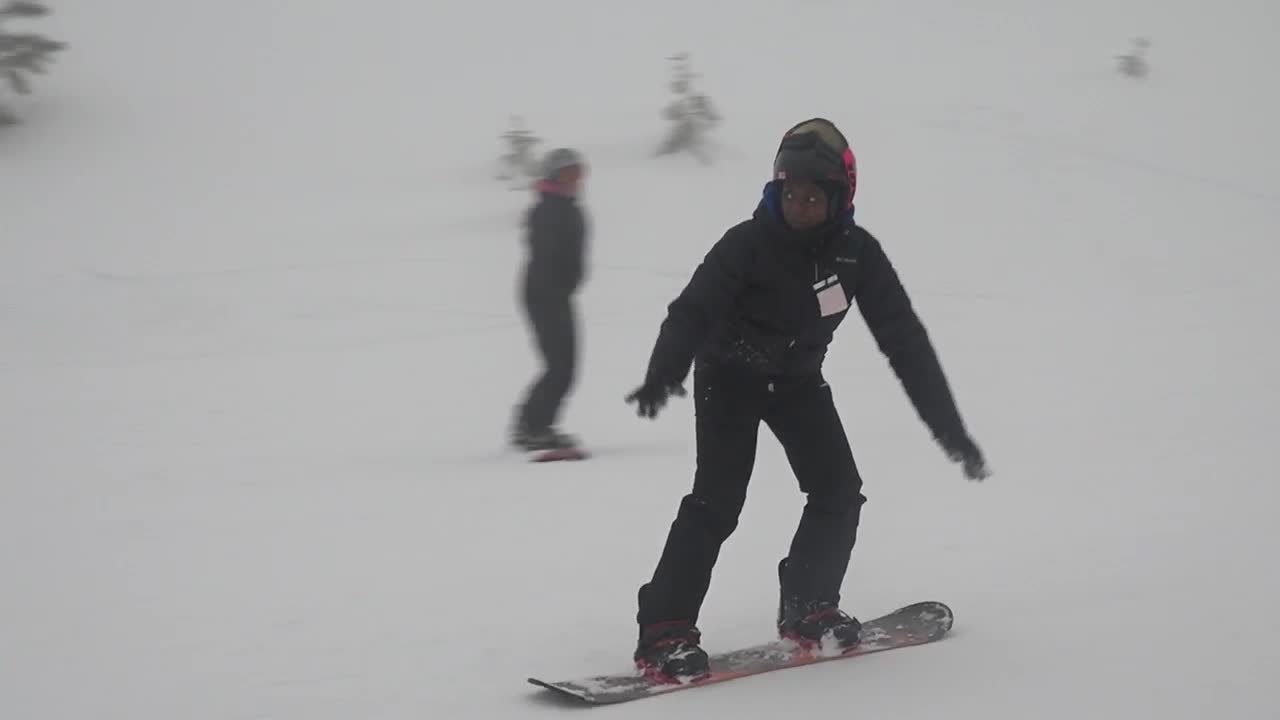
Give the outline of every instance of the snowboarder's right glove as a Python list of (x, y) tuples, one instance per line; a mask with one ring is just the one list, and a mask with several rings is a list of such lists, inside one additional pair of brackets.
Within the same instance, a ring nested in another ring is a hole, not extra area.
[(654, 418), (663, 407), (671, 396), (685, 396), (686, 392), (682, 385), (678, 383), (665, 384), (654, 380), (646, 380), (644, 384), (628, 395), (625, 399), (628, 404), (635, 403), (637, 407), (637, 415), (641, 417)]
[(980, 450), (972, 439), (967, 433), (960, 433), (956, 435), (940, 437), (939, 442), (951, 461), (963, 463), (964, 475), (971, 481), (982, 481), (989, 477), (991, 473)]

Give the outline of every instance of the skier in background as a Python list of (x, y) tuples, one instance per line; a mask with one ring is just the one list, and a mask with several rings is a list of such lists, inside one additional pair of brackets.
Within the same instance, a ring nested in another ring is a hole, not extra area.
[(880, 242), (852, 219), (857, 176), (854, 157), (842, 133), (828, 120), (814, 119), (796, 125), (784, 135), (774, 161), (774, 171), (752, 218), (730, 228), (711, 249), (668, 311), (653, 349), (642, 386), (626, 397), (642, 417), (654, 417), (672, 395), (684, 395), (683, 382), (693, 366), (696, 462), (691, 491), (683, 498), (651, 580), (639, 587), (636, 665), (658, 680), (699, 678), (709, 669), (696, 624), (721, 546), (736, 528), (755, 461), (759, 424), (765, 422), (781, 444), (807, 501), (787, 555), (778, 564), (780, 596), (776, 625), (779, 635), (805, 645), (848, 649), (859, 642), (860, 622), (840, 608), (840, 592), (855, 542), (863, 502), (862, 481), (822, 368), (829, 344), (853, 302), (925, 425), (952, 460), (962, 462), (965, 475), (973, 481), (989, 476), (983, 456), (965, 428), (928, 335)]
[(575, 378), (577, 355), (577, 320), (572, 298), (585, 278), (586, 218), (577, 200), (586, 167), (580, 153), (568, 148), (559, 148), (550, 152), (544, 160), (542, 177), (536, 184), (538, 199), (527, 213), (525, 239), (528, 256), (520, 288), (523, 307), (544, 365), (543, 371), (528, 388), (523, 402), (518, 406), (512, 434), (512, 444), (529, 451), (572, 449), (577, 446), (577, 438), (558, 432), (556, 421)]

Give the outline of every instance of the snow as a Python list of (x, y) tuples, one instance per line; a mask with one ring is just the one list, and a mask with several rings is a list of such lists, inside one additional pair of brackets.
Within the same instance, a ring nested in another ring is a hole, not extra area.
[[(1137, 0), (1026, 4), (1006, 0), (738, 3), (543, 1), (536, 3), (384, 2), (363, 12), (334, 0), (231, 3), (61, 2), (38, 29), (71, 46), (12, 108), (24, 121), (0, 137), (0, 717), (19, 719), (537, 718), (563, 714), (526, 683), (627, 669), (633, 644), (635, 588), (648, 577), (693, 467), (691, 403), (679, 399), (655, 422), (639, 420), (621, 398), (638, 383), (665, 307), (710, 243), (753, 209), (780, 132), (808, 116), (831, 116), (853, 140), (860, 165), (859, 218), (882, 238), (925, 319), (994, 478), (973, 485), (934, 446), (856, 317), (840, 332), (827, 366), (870, 497), (844, 594), (850, 612), (868, 616), (924, 598), (946, 601), (957, 614), (952, 638), (931, 646), (789, 671), (611, 708), (611, 718), (771, 718), (804, 715), (974, 719), (1274, 717), (1277, 617), (1275, 427), (1280, 359), (1272, 279), (1280, 253), (1280, 98), (1256, 71), (1276, 65), (1280, 28), (1273, 4)], [(582, 294), (583, 370), (564, 422), (599, 454), (588, 463), (527, 465), (501, 448), (511, 407), (536, 363), (515, 302), (519, 216), (530, 197), (490, 179), (510, 113), (554, 144), (575, 145), (592, 160), (585, 201), (594, 230), (589, 283)], [(723, 551), (700, 625), (713, 650), (757, 642), (771, 633), (777, 564), (802, 502), (778, 445), (765, 432), (743, 521)], [(668, 54), (687, 50), (724, 119), (716, 163), (646, 156), (661, 136)], [(1152, 38), (1146, 79), (1119, 75), (1114, 60), (1136, 35)]]

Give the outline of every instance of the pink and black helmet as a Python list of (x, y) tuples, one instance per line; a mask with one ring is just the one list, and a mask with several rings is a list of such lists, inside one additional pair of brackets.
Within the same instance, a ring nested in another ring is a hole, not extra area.
[(838, 194), (839, 200), (835, 207), (846, 209), (852, 208), (857, 184), (856, 160), (849, 144), (844, 136), (831, 121), (821, 118), (814, 118), (797, 124), (785, 133), (780, 143), (773, 165), (773, 180), (804, 179), (818, 182)]

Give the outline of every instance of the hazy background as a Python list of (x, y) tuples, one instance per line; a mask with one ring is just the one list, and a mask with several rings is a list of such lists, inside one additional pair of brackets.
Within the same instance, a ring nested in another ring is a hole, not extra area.
[[(719, 234), (755, 208), (780, 133), (802, 118), (828, 116), (850, 137), (859, 161), (858, 219), (883, 241), (934, 338), (968, 423), (996, 473), (985, 485), (970, 485), (932, 442), (856, 315), (841, 329), (827, 366), (870, 497), (844, 593), (848, 611), (866, 617), (924, 598), (946, 601), (956, 612), (955, 636), (938, 645), (782, 673), (613, 708), (611, 717), (769, 718), (797, 712), (898, 718), (1272, 718), (1278, 653), (1274, 443), (1279, 355), (1272, 284), (1280, 225), (1280, 100), (1267, 72), (1280, 61), (1280, 8), (1271, 2), (835, 2), (387, 2), (368, 5), (311, 0), (237, 3), (66, 0), (32, 28), (70, 44), (29, 96), (5, 101), (22, 122), (0, 135), (0, 716), (25, 719), (530, 718), (565, 712), (538, 700), (526, 677), (560, 678), (628, 669), (635, 640), (635, 588), (649, 576), (693, 467), (691, 402), (679, 400), (655, 423), (638, 420), (621, 398), (639, 382), (666, 305)], [(573, 145), (593, 164), (583, 200), (592, 222), (590, 279), (582, 294), (583, 370), (563, 423), (598, 455), (587, 463), (532, 466), (502, 447), (511, 407), (537, 367), (516, 299), (521, 214), (533, 198), (493, 179), (510, 114), (521, 114), (547, 146)], [(803, 503), (777, 443), (765, 432), (743, 522), (723, 551), (701, 624), (710, 651), (768, 639), (776, 600), (775, 570)], [(650, 156), (666, 130), (668, 55), (687, 51), (725, 122), (713, 132), (715, 161)], [(1115, 60), (1137, 35), (1151, 39), (1147, 78), (1119, 75)]]

